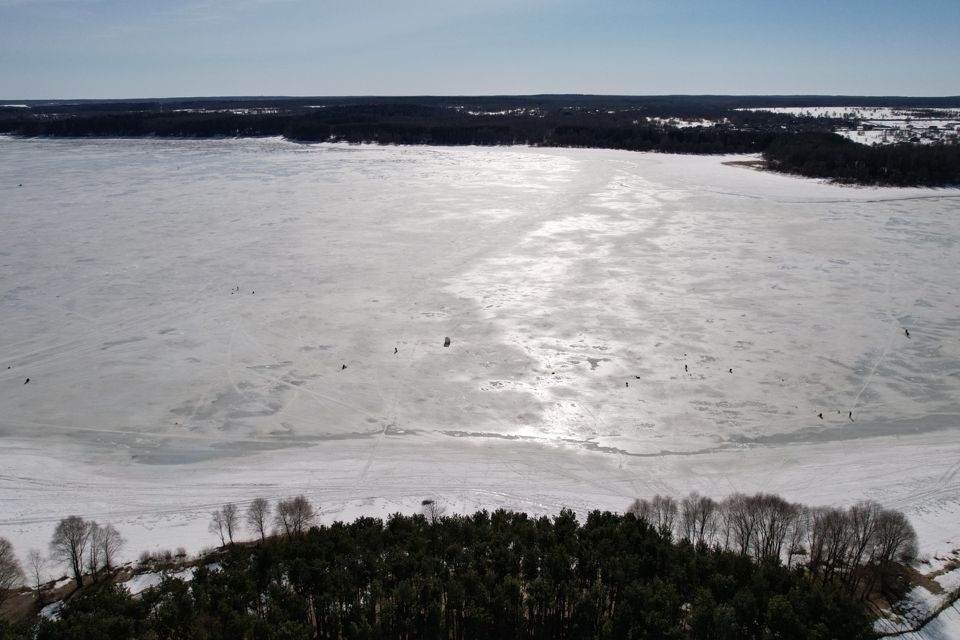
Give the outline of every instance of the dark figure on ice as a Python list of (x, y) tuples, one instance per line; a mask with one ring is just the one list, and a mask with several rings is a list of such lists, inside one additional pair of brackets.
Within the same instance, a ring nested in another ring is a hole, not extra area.
[(730, 368), (729, 371), (730, 374), (734, 373), (733, 372), (732, 368)]
[(821, 411), (819, 414), (818, 412), (818, 415), (819, 419), (823, 420), (823, 415)]
[(27, 380), (25, 380), (24, 385), (28, 384), (30, 382), (30, 378), (29, 377), (25, 379)]
[(905, 336), (908, 338), (910, 338), (910, 334), (908, 329), (905, 329)]
[(685, 372), (688, 372), (688, 365), (685, 364), (684, 367)]
[(629, 387), (629, 383), (628, 381), (625, 383), (626, 387)]
[(341, 371), (346, 369), (347, 367), (347, 365), (346, 364), (342, 364)]
[(848, 416), (851, 422), (852, 421), (853, 421), (852, 415), (852, 411), (850, 411), (848, 412)]
[(396, 348), (395, 346), (394, 353), (395, 354), (399, 353), (398, 352), (397, 346)]

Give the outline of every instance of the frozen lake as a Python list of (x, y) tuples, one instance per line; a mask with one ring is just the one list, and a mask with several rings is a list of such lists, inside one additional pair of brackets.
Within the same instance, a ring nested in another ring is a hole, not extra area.
[(0, 532), (24, 554), (28, 546), (43, 548), (56, 520), (71, 512), (115, 524), (129, 539), (128, 556), (151, 546), (200, 548), (215, 541), (206, 531), (207, 513), (220, 502), (305, 493), (322, 506), (324, 520), (416, 509), (424, 497), (435, 497), (454, 510), (504, 506), (534, 511), (622, 509), (636, 496), (766, 490), (807, 502), (844, 504), (868, 497), (908, 511), (930, 551), (960, 545), (960, 247), (960, 193), (953, 191), (848, 188), (754, 171), (721, 158), (584, 150), (298, 145), (275, 139), (208, 141), (116, 140), (0, 140)]

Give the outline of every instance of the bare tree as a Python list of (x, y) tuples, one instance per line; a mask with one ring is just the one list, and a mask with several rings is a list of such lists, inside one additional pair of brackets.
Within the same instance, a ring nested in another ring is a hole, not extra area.
[(67, 562), (72, 570), (78, 587), (82, 586), (82, 570), (85, 552), (90, 534), (90, 528), (89, 523), (79, 516), (71, 515), (61, 520), (55, 529), (50, 545), (52, 556), (60, 561)]
[(636, 518), (644, 520), (649, 524), (653, 524), (653, 512), (651, 503), (645, 499), (635, 499), (633, 503), (627, 508), (627, 513), (634, 515)]
[(315, 514), (312, 504), (301, 494), (300, 496), (278, 501), (275, 522), (278, 529), (288, 536), (300, 535), (306, 531), (315, 518)]
[(679, 509), (676, 500), (669, 496), (655, 495), (652, 500), (636, 499), (626, 511), (645, 521), (660, 532), (668, 532), (673, 533)]
[(800, 506), (789, 503), (778, 495), (768, 494), (757, 494), (747, 500), (751, 503), (751, 511), (754, 515), (756, 523), (752, 544), (753, 556), (759, 560), (765, 559), (778, 561), (782, 559), (782, 553), (788, 537), (794, 526), (800, 510)]
[(12, 545), (6, 538), (0, 538), (0, 605), (6, 598), (9, 590), (18, 585), (23, 579), (24, 575), (21, 567), (13, 551)]
[(101, 527), (94, 521), (88, 522), (89, 530), (88, 548), (86, 553), (87, 563), (87, 570), (95, 582), (97, 581), (102, 559), (101, 547), (102, 531)]
[(682, 500), (680, 510), (680, 523), (679, 527), (681, 537), (688, 539), (694, 545), (710, 544), (716, 533), (718, 522), (718, 504), (712, 499), (705, 496), (699, 496), (695, 491)]
[(265, 498), (257, 498), (252, 501), (247, 510), (246, 515), (246, 521), (249, 528), (260, 535), (261, 543), (265, 541), (267, 527), (271, 511), (270, 503)]
[(110, 523), (100, 529), (99, 547), (101, 559), (103, 566), (108, 572), (112, 570), (116, 557), (127, 541), (122, 536)]
[(809, 551), (808, 566), (812, 575), (822, 577), (824, 581), (831, 580), (835, 574), (846, 570), (851, 544), (851, 529), (847, 512), (830, 507), (813, 509), (808, 537), (809, 541)]
[(754, 537), (756, 525), (755, 503), (746, 495), (739, 493), (735, 493), (727, 498), (723, 504), (725, 514), (727, 533), (730, 547), (741, 555), (747, 555)]
[(232, 503), (228, 503), (219, 510), (212, 512), (209, 530), (218, 535), (221, 541), (221, 546), (225, 546), (228, 542), (232, 545), (234, 541), (234, 532), (239, 528), (239, 514), (236, 505)]
[(876, 527), (876, 540), (875, 559), (882, 565), (898, 562), (908, 562), (916, 557), (918, 550), (917, 536), (913, 527), (903, 513), (895, 510), (883, 510), (878, 517)]
[(871, 562), (877, 542), (877, 529), (882, 510), (878, 503), (871, 501), (862, 501), (851, 507), (848, 511), (848, 516), (850, 531), (850, 555), (846, 572), (842, 580), (849, 585), (854, 592), (864, 576), (863, 568)]
[(793, 566), (794, 557), (802, 557), (807, 555), (807, 549), (804, 542), (808, 537), (811, 524), (811, 510), (805, 506), (798, 506), (798, 512), (790, 536), (787, 551), (787, 564), (788, 568)]
[(669, 496), (665, 496), (655, 495), (651, 502), (651, 505), (655, 520), (654, 524), (659, 531), (673, 533), (678, 511), (678, 506), (676, 500)]
[(37, 549), (32, 549), (28, 552), (27, 559), (27, 569), (30, 573), (30, 578), (34, 586), (36, 598), (41, 605), (44, 603), (43, 590), (43, 572), (47, 561)]
[(219, 509), (211, 513), (211, 521), (208, 527), (209, 531), (218, 535), (221, 543), (221, 547), (226, 546), (226, 525), (222, 510)]
[(881, 590), (887, 588), (889, 579), (897, 574), (895, 563), (908, 563), (916, 557), (918, 551), (916, 532), (902, 512), (894, 510), (881, 510), (877, 516), (871, 558), (866, 572), (863, 593), (869, 593), (879, 581)]
[(431, 524), (435, 524), (446, 512), (446, 508), (433, 499), (424, 499), (421, 504), (423, 515)]
[(230, 544), (233, 544), (234, 540), (234, 533), (239, 527), (239, 514), (236, 505), (232, 503), (228, 503), (222, 508), (223, 518), (228, 537)]

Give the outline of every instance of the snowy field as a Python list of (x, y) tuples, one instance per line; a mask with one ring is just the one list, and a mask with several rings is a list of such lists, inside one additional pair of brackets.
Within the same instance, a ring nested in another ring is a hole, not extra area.
[(924, 553), (948, 553), (960, 544), (960, 192), (839, 187), (725, 164), (744, 159), (525, 148), (427, 148), (292, 144), (281, 140), (151, 141), (0, 140), (0, 536), (10, 538), (19, 554), (45, 548), (57, 519), (72, 513), (114, 524), (128, 540), (128, 559), (147, 549), (213, 546), (208, 513), (223, 503), (304, 493), (320, 507), (322, 522), (414, 510), (429, 496), (454, 511), (504, 507), (543, 513), (625, 508), (638, 495), (771, 491), (808, 504), (848, 504), (867, 497), (906, 511), (919, 530)]

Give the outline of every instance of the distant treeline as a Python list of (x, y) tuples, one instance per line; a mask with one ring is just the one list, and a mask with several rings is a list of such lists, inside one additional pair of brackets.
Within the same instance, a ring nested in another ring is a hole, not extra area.
[[(831, 131), (831, 120), (767, 113), (742, 112), (713, 107), (606, 109), (523, 107), (480, 112), (466, 107), (395, 103), (341, 105), (283, 110), (252, 108), (235, 113), (225, 110), (164, 111), (137, 109), (107, 112), (32, 113), (21, 109), (0, 112), (0, 131), (22, 136), (84, 137), (146, 137), (283, 136), (293, 141), (310, 142), (331, 141), (412, 145), (522, 145), (562, 147), (585, 147), (682, 153), (736, 153), (759, 152), (783, 131)], [(654, 119), (672, 117), (713, 118), (723, 122), (714, 126), (678, 128)]]
[[(850, 125), (841, 119), (737, 110), (744, 100), (732, 97), (651, 97), (531, 96), (515, 98), (486, 98), (328, 99), (322, 104), (312, 104), (306, 99), (277, 99), (217, 101), (45, 104), (22, 108), (0, 108), (0, 133), (28, 136), (77, 137), (229, 137), (282, 136), (298, 142), (330, 141), (411, 145), (526, 145), (548, 147), (581, 147), (697, 154), (762, 153), (771, 169), (853, 183), (934, 186), (960, 184), (960, 170), (957, 163), (960, 146), (903, 146), (871, 148), (828, 134), (841, 124)], [(898, 106), (950, 107), (951, 99), (927, 99)], [(710, 120), (705, 126), (678, 126), (674, 118)], [(775, 106), (776, 97), (760, 101), (759, 106)], [(892, 106), (902, 99), (889, 99)]]
[(960, 145), (923, 145), (903, 143), (894, 145), (868, 146), (859, 144), (836, 134), (808, 133), (793, 136), (776, 138), (763, 154), (767, 167), (774, 170), (854, 184), (902, 186), (960, 186)]
[(454, 96), (327, 96), (301, 97), (275, 96), (235, 97), (179, 97), (100, 100), (10, 100), (42, 113), (86, 113), (98, 111), (154, 111), (178, 108), (203, 109), (242, 109), (247, 108), (289, 110), (320, 105), (335, 106), (394, 104), (454, 107), (494, 111), (519, 108), (556, 109), (643, 109), (662, 112), (656, 115), (679, 116), (683, 111), (704, 115), (707, 111), (727, 110), (740, 108), (813, 107), (860, 107), (916, 109), (943, 109), (960, 108), (960, 96), (928, 97), (888, 96), (782, 95), (650, 95), (646, 96), (575, 94), (536, 94), (530, 95)]
[[(746, 554), (672, 538), (669, 532), (636, 515), (592, 512), (582, 524), (570, 510), (550, 518), (503, 511), (444, 516), (435, 511), (413, 516), (394, 515), (385, 521), (370, 518), (294, 531), (252, 544), (227, 546), (218, 570), (199, 565), (190, 583), (170, 579), (134, 598), (121, 586), (102, 580), (64, 603), (57, 621), (42, 620), (33, 631), (37, 640), (113, 638), (250, 639), (366, 638), (533, 639), (574, 638), (695, 639), (854, 639), (871, 637), (870, 620), (863, 606), (831, 583), (812, 580), (799, 568), (790, 569), (775, 561), (757, 562)], [(20, 638), (11, 627), (9, 638)]]

